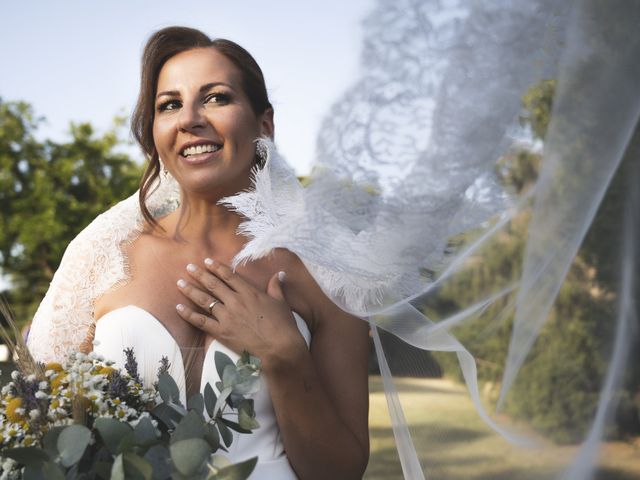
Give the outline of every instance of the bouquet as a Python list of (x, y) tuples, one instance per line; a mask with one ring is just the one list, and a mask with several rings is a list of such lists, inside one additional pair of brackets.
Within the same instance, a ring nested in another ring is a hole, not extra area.
[(170, 366), (167, 358), (163, 358), (158, 369), (158, 377), (152, 388), (145, 389), (140, 379), (134, 352), (130, 348), (125, 350), (127, 361), (123, 371), (94, 353), (72, 353), (64, 363), (41, 364), (33, 361), (22, 341), (11, 345), (18, 356), (17, 369), (11, 373), (11, 381), (0, 390), (0, 479), (169, 479), (246, 479), (254, 469), (257, 457), (234, 465), (217, 452), (231, 445), (233, 439), (232, 430), (247, 434), (258, 427), (252, 399), (246, 397), (259, 389), (260, 360), (244, 352), (236, 363), (223, 353), (216, 351), (215, 362), (221, 381), (216, 384), (219, 394), (207, 383), (203, 394), (198, 393), (191, 397), (186, 406), (181, 404), (178, 386), (168, 372)]

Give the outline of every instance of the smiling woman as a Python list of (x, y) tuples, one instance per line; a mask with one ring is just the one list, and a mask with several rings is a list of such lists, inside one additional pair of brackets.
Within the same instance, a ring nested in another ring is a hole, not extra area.
[(159, 31), (150, 37), (143, 55), (141, 91), (132, 123), (134, 134), (149, 159), (137, 200), (132, 196), (99, 217), (72, 242), (33, 322), (28, 345), (37, 359), (56, 360), (82, 345), (85, 350), (97, 341), (96, 351), (123, 366), (123, 348), (133, 348), (142, 366), (144, 382), (152, 383), (161, 357), (168, 357), (185, 399), (220, 380), (211, 363), (215, 352), (222, 351), (233, 357), (247, 350), (261, 359), (264, 382), (254, 400), (260, 430), (248, 438), (236, 439), (228, 455), (233, 462), (256, 456), (260, 458), (252, 479), (316, 478), (359, 478), (368, 460), (367, 391), (368, 326), (339, 308), (325, 295), (296, 254), (277, 248), (270, 255), (231, 269), (231, 263), (248, 239), (237, 231), (245, 218), (221, 200), (252, 188), (252, 180), (260, 168), (270, 169), (269, 158), (277, 156), (271, 141), (274, 134), (273, 112), (259, 66), (243, 48), (228, 40), (212, 40), (193, 28), (171, 27)]
[(242, 89), (241, 73), (227, 57), (212, 48), (201, 48), (183, 52), (174, 56), (165, 63), (159, 75), (153, 131), (156, 149), (166, 168), (176, 179), (183, 189), (196, 192), (214, 201), (250, 187), (250, 173), (256, 162), (256, 149), (254, 140), (262, 136), (273, 137), (273, 111), (270, 107), (259, 113), (255, 112), (248, 97)]

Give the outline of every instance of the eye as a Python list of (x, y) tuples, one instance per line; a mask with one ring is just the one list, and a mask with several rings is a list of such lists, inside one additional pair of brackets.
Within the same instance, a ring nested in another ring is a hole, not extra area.
[(169, 100), (159, 104), (157, 108), (159, 112), (174, 110), (180, 108), (181, 104), (178, 100)]
[(219, 104), (223, 105), (229, 103), (230, 98), (228, 94), (220, 92), (216, 92), (218, 93), (212, 93), (206, 96), (204, 101), (207, 103)]

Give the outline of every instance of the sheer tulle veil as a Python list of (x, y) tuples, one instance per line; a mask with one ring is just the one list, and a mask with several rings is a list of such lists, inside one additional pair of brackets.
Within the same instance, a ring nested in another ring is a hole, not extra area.
[[(250, 240), (235, 262), (263, 256), (276, 245), (296, 251), (327, 293), (344, 309), (370, 320), (402, 468), (406, 478), (449, 478), (438, 467), (437, 442), (454, 441), (445, 437), (412, 435), (412, 420), (405, 416), (402, 400), (395, 387), (392, 367), (397, 350), (386, 349), (380, 328), (421, 349), (455, 353), (478, 413), (496, 430), (517, 445), (536, 445), (530, 435), (515, 432), (489, 412), (507, 403), (514, 383), (527, 380), (530, 351), (553, 310), (556, 299), (614, 175), (625, 157), (629, 178), (640, 178), (638, 150), (633, 150), (640, 112), (640, 34), (640, 2), (555, 1), (380, 1), (364, 22), (365, 33), (361, 76), (331, 108), (319, 133), (315, 166), (305, 189), (294, 185), (293, 173), (273, 154), (268, 171), (256, 173), (256, 190), (224, 200), (249, 218), (242, 228)], [(611, 333), (606, 368), (598, 378), (599, 402), (579, 449), (558, 465), (556, 475), (579, 480), (591, 476), (600, 441), (615, 410), (615, 393), (622, 383), (637, 326), (637, 293), (638, 197), (629, 181), (625, 215), (610, 240), (618, 255), (620, 281), (616, 309), (600, 319)], [(484, 278), (477, 298), (468, 298), (445, 313), (429, 307), (441, 303), (448, 285), (461, 281), (482, 258), (482, 251), (524, 214), (529, 220), (525, 247), (508, 279)], [(504, 364), (495, 366), (501, 377), (495, 404), (489, 407), (478, 390), (475, 347), (505, 328), (510, 331)], [(496, 181), (502, 161), (518, 149), (536, 152), (543, 158), (536, 183), (515, 197)], [(554, 83), (553, 105), (543, 142), (534, 142), (531, 131), (521, 127), (522, 99), (529, 89), (551, 79)], [(476, 335), (457, 337), (457, 330), (473, 331), (477, 324)], [(452, 241), (460, 232), (468, 232), (462, 245)]]
[[(324, 291), (344, 309), (370, 322), (404, 478), (474, 478), (448, 476), (443, 466), (446, 444), (467, 441), (451, 432), (424, 434), (398, 388), (395, 367), (404, 350), (391, 347), (389, 333), (420, 349), (455, 356), (478, 414), (496, 431), (516, 445), (534, 450), (545, 443), (495, 414), (509, 403), (516, 384), (534, 380), (529, 364), (550, 318), (559, 318), (555, 303), (577, 254), (620, 165), (625, 164), (627, 197), (621, 219), (610, 233), (613, 269), (620, 275), (613, 308), (600, 317), (605, 339), (606, 368), (595, 377), (597, 401), (588, 425), (576, 441), (581, 446), (549, 470), (549, 478), (585, 479), (591, 477), (601, 440), (606, 433), (637, 337), (637, 291), (640, 198), (631, 180), (640, 178), (639, 89), (640, 81), (640, 1), (467, 0), (379, 0), (364, 23), (361, 76), (329, 110), (319, 133), (314, 168), (304, 188), (270, 141), (262, 140), (269, 152), (265, 168), (255, 171), (255, 189), (222, 200), (247, 218), (240, 228), (249, 241), (235, 259), (236, 264), (266, 255), (275, 247), (288, 248), (300, 257)], [(125, 244), (139, 232), (141, 217), (133, 197), (97, 219), (93, 231), (78, 240), (74, 248), (115, 237)], [(466, 290), (472, 270), (483, 264), (486, 251), (525, 218), (528, 222), (525, 246), (518, 253), (504, 249), (500, 255), (510, 260), (508, 275), (475, 275), (475, 286)], [(553, 103), (542, 142), (521, 121), (523, 95), (546, 81), (554, 81)], [(516, 159), (523, 150), (541, 158), (537, 181), (516, 195), (499, 182), (505, 159)], [(498, 391), (488, 402), (477, 372), (485, 350), (492, 339), (504, 342), (504, 360), (491, 365)], [(91, 299), (127, 277), (122, 256), (116, 252), (104, 261), (104, 272), (116, 272), (103, 284), (84, 285), (82, 308), (90, 313)], [(150, 203), (158, 215), (175, 207), (177, 191), (170, 178), (163, 178)], [(541, 381), (553, 386), (555, 367), (573, 362), (559, 353)], [(61, 270), (58, 279), (73, 293), (75, 278)], [(451, 303), (451, 288), (469, 292)], [(43, 313), (54, 298), (45, 298)], [(553, 435), (555, 424), (544, 431)]]

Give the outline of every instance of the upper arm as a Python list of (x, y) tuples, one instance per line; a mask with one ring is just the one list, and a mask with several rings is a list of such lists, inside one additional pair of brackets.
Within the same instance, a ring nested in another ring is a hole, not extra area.
[(286, 271), (285, 294), (290, 304), (310, 325), (312, 336), (310, 349), (312, 357), (322, 383), (341, 420), (352, 432), (362, 446), (364, 454), (368, 456), (369, 447), (368, 430), (368, 361), (370, 349), (368, 322), (344, 312), (327, 297), (297, 256)]

